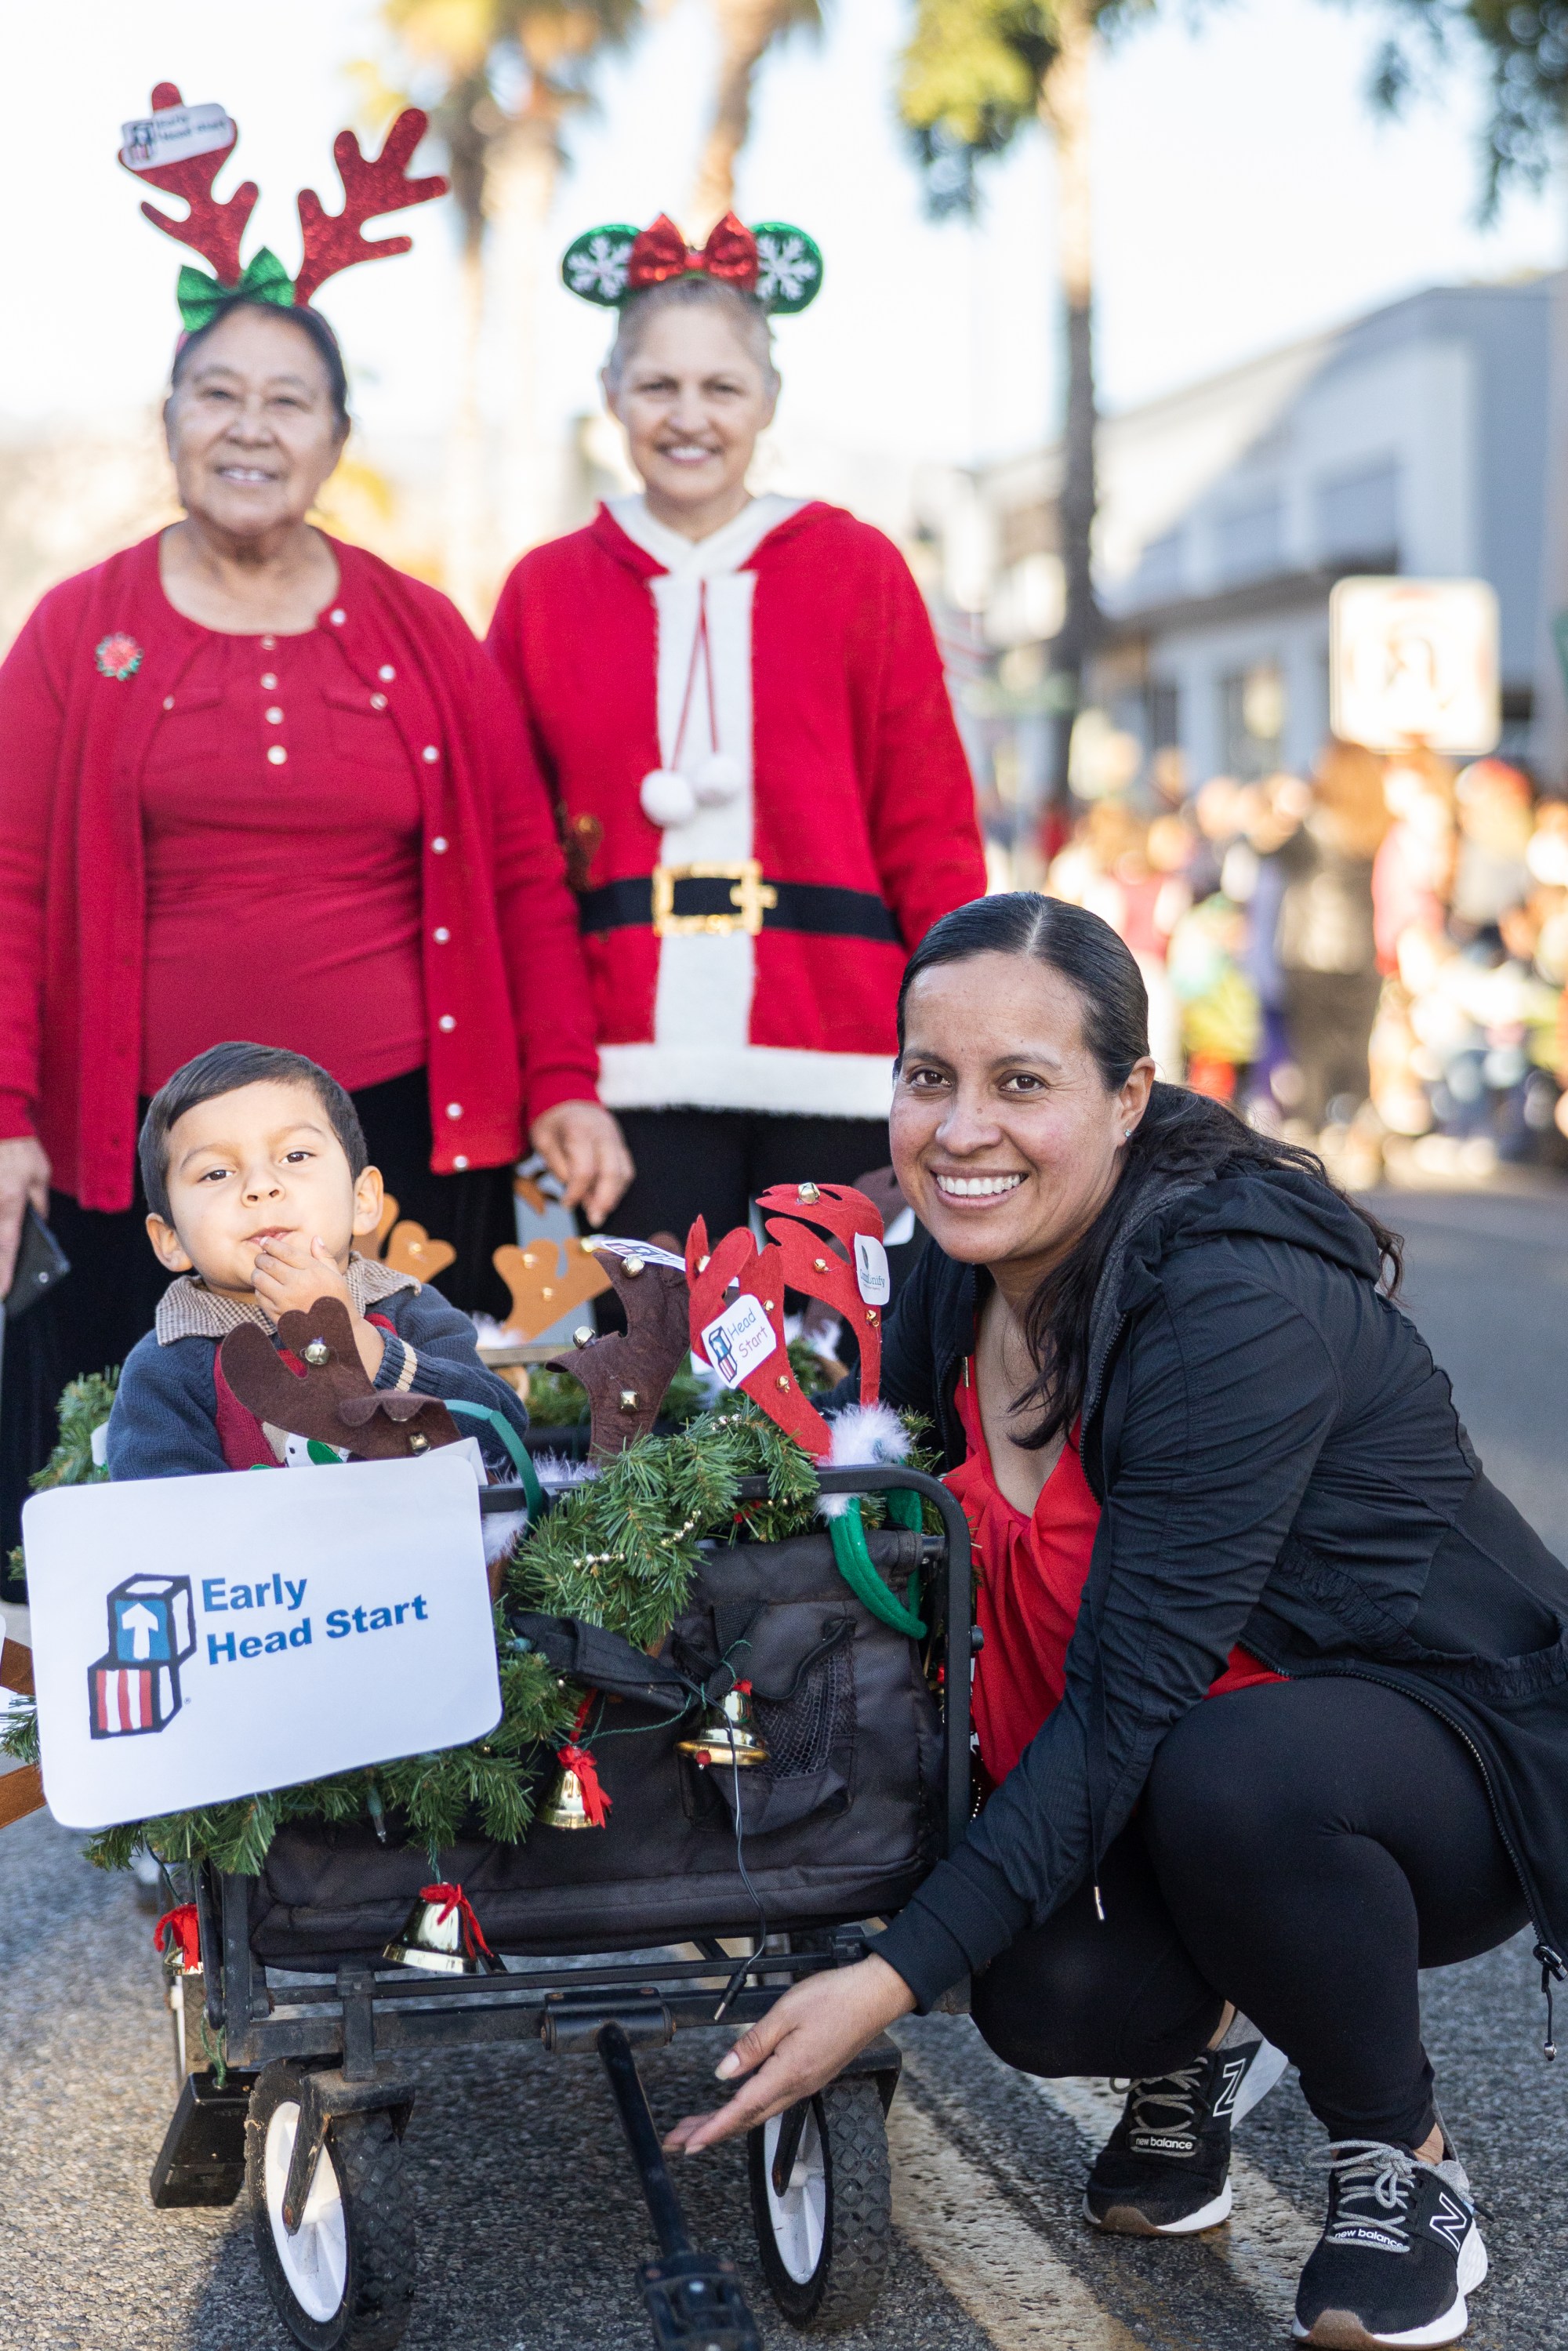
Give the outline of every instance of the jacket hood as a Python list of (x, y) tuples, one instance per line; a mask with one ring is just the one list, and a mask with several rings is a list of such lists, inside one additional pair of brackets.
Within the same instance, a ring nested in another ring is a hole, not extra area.
[(1211, 1179), (1174, 1207), (1156, 1225), (1169, 1249), (1188, 1247), (1218, 1236), (1251, 1235), (1308, 1249), (1356, 1274), (1375, 1280), (1381, 1269), (1378, 1247), (1370, 1228), (1345, 1199), (1303, 1170), (1283, 1166), (1248, 1168)]
[(1092, 1308), (1082, 1417), (1086, 1425), (1099, 1401), (1106, 1364), (1125, 1320), (1157, 1287), (1159, 1265), (1167, 1255), (1221, 1237), (1251, 1236), (1310, 1249), (1358, 1277), (1375, 1282), (1382, 1264), (1374, 1235), (1348, 1202), (1304, 1170), (1285, 1166), (1250, 1166), (1205, 1178), (1177, 1177), (1147, 1192), (1111, 1246)]
[[(662, 575), (665, 567), (622, 529), (607, 506), (601, 501), (591, 522), (584, 527), (586, 536), (593, 539), (603, 550), (643, 580)], [(741, 569), (753, 569), (763, 550), (775, 549), (789, 540), (833, 518), (846, 518), (844, 511), (820, 500), (810, 500), (768, 530)]]

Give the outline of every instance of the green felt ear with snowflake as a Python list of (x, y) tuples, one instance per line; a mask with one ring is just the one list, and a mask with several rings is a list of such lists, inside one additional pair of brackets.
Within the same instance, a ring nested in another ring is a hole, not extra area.
[(568, 247), (561, 262), (561, 279), (570, 291), (598, 306), (615, 308), (624, 299), (628, 290), (628, 266), (638, 230), (627, 224), (612, 224), (585, 232)]
[(821, 290), (823, 262), (820, 247), (806, 233), (788, 223), (770, 221), (754, 225), (751, 231), (758, 251), (758, 275), (755, 289), (756, 298), (770, 314), (794, 314), (805, 309)]

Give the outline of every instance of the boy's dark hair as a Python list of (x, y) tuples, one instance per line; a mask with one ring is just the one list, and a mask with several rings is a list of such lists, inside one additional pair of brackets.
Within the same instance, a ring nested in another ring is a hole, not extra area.
[(148, 1207), (166, 1222), (171, 1221), (167, 1180), (170, 1131), (180, 1117), (206, 1102), (243, 1087), (261, 1083), (293, 1083), (307, 1087), (315, 1094), (347, 1156), (352, 1178), (357, 1179), (370, 1162), (361, 1123), (350, 1096), (323, 1068), (300, 1053), (242, 1041), (230, 1041), (211, 1048), (179, 1068), (152, 1099), (140, 1132), (139, 1155), (141, 1185)]

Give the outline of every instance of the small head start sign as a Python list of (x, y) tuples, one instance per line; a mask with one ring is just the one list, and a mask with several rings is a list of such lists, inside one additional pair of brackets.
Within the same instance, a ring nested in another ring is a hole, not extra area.
[(45, 1796), (65, 1825), (93, 1829), (217, 1802), (476, 1739), (493, 1728), (502, 1710), (474, 1471), (466, 1459), (369, 1462), (321, 1476), (221, 1475), (57, 1489), (30, 1499), (23, 1514)]

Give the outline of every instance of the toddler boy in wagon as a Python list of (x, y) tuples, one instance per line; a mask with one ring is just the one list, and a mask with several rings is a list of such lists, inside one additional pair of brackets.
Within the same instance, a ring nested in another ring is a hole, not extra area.
[(131, 1351), (108, 1426), (107, 1458), (111, 1479), (190, 1475), (298, 1459), (302, 1449), (242, 1405), (224, 1378), (218, 1350), (227, 1332), (249, 1320), (275, 1338), (278, 1317), (330, 1297), (347, 1307), (362, 1366), (376, 1388), (436, 1397), (459, 1408), (459, 1426), (477, 1437), (491, 1479), (514, 1479), (528, 1417), (513, 1390), (480, 1363), (470, 1320), (410, 1276), (355, 1253), (354, 1241), (379, 1229), (383, 1192), (350, 1097), (323, 1069), (298, 1052), (235, 1041), (214, 1047), (180, 1068), (151, 1101), (138, 1144), (150, 1241), (161, 1262), (177, 1276), (160, 1301), (154, 1330)]

